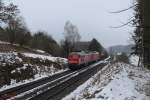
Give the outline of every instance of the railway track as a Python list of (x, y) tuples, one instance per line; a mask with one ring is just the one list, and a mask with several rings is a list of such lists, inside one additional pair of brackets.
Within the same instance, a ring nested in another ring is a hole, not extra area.
[(88, 67), (83, 68), (79, 70), (75, 71), (68, 70), (64, 72), (42, 79), (26, 84), (16, 87), (0, 92), (0, 98), (9, 99), (11, 96), (11, 99), (18, 100), (24, 100), (28, 99), (39, 100), (45, 100), (57, 97), (58, 100), (59, 98), (60, 100), (61, 96), (56, 96), (59, 94), (63, 91), (71, 86), (72, 84), (77, 83), (82, 83), (81, 80), (85, 80), (83, 82), (89, 78), (93, 75), (99, 70), (103, 67), (102, 66), (106, 65), (106, 63), (95, 63), (97, 64), (93, 64)]
[[(98, 71), (102, 68), (103, 68), (104, 65), (107, 65), (103, 63), (99, 65), (97, 65), (93, 67), (87, 68), (89, 69), (82, 70), (79, 72), (69, 77), (57, 84), (51, 87), (45, 91), (29, 99), (30, 100), (59, 100), (73, 90), (84, 82), (92, 76)], [(68, 92), (68, 93), (66, 92), (67, 90)], [(62, 95), (60, 94), (63, 93)], [(72, 89), (69, 89), (70, 88)]]
[(15, 96), (24, 92), (32, 89), (39, 86), (44, 84), (50, 81), (52, 81), (62, 76), (66, 75), (70, 73), (72, 73), (72, 71), (71, 70), (67, 70), (61, 73), (55, 74), (52, 76), (43, 78), (32, 82), (28, 83), (15, 87), (5, 90), (0, 92), (0, 98), (7, 99), (13, 96)]

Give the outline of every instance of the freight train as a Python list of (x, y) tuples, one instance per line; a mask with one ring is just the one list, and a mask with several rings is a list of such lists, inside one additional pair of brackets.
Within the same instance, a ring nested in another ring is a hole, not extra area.
[(89, 64), (97, 61), (100, 60), (101, 56), (101, 54), (100, 53), (95, 51), (91, 52), (87, 52), (81, 51), (83, 52), (73, 52), (69, 54), (68, 59), (69, 69), (74, 70), (81, 68)]

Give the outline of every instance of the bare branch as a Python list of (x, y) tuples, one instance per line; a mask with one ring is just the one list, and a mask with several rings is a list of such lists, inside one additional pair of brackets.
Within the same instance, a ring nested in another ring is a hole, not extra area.
[(137, 6), (137, 4), (136, 4), (132, 6), (131, 6), (128, 8), (121, 10), (113, 12), (109, 12), (112, 13), (120, 13), (131, 9)]
[(131, 21), (132, 23), (134, 19), (133, 18), (135, 17), (132, 17), (127, 20), (130, 20), (126, 23), (122, 23), (122, 25), (113, 27), (112, 25), (111, 28), (120, 28), (125, 26), (131, 24)]
[(133, 20), (131, 20), (126, 23), (122, 25), (114, 27), (111, 26), (111, 28), (120, 28), (125, 26), (131, 23)]

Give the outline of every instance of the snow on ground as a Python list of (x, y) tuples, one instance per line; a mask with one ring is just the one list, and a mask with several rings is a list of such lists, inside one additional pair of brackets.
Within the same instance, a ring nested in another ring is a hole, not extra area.
[(139, 56), (134, 55), (133, 57), (133, 55), (128, 59), (130, 59), (130, 63), (136, 66), (138, 65), (139, 57)]
[(41, 50), (37, 50), (39, 49), (35, 50), (36, 51), (40, 53), (45, 53), (45, 51)]
[(150, 70), (143, 68), (136, 67), (128, 64), (120, 63), (113, 63), (115, 64), (110, 64), (106, 66), (100, 71), (87, 81), (76, 89), (76, 90), (71, 93), (67, 96), (62, 99), (63, 100), (104, 100), (150, 100)]
[(0, 41), (0, 44), (11, 44), (8, 42)]
[[(17, 67), (10, 72), (12, 74), (16, 72), (19, 72), (20, 74), (20, 70), (25, 69), (29, 66), (27, 65), (29, 65), (33, 68), (32, 69), (37, 71), (35, 75), (34, 74), (34, 78), (26, 79), (19, 82), (15, 82), (17, 81), (13, 79), (11, 79), (10, 85), (5, 85), (1, 87), (0, 86), (0, 91), (3, 91), (10, 88), (18, 86), (24, 84), (34, 81), (47, 77), (51, 76), (55, 74), (60, 73), (69, 69), (66, 68), (62, 69), (58, 69), (53, 66), (53, 64), (50, 66), (49, 66), (39, 65), (41, 66), (35, 65), (23, 63), (23, 66)], [(0, 53), (0, 66), (3, 65), (3, 66), (7, 64), (5, 63), (10, 63), (12, 64), (17, 62), (22, 63), (23, 61), (22, 59), (18, 57), (18, 53), (16, 52), (12, 52), (8, 53)], [(66, 64), (67, 60), (68, 59), (57, 57), (55, 57), (42, 55), (30, 53), (24, 53), (25, 56), (30, 57), (37, 58), (37, 57), (45, 60), (45, 59), (57, 62), (58, 63), (63, 63), (65, 62)]]
[(8, 53), (0, 53), (0, 64), (1, 62), (10, 63), (15, 63), (16, 61), (21, 62), (22, 62), (22, 59), (17, 56), (17, 52), (12, 52)]
[(15, 43), (11, 44), (10, 42), (1, 41), (0, 39), (0, 44), (9, 44), (17, 46), (18, 46), (20, 45)]
[(4, 85), (4, 86), (0, 88), (0, 92), (11, 88), (19, 86), (25, 84), (35, 81), (39, 80), (43, 78), (45, 78), (56, 74), (69, 70), (67, 69), (63, 70), (60, 70), (54, 73), (47, 75), (49, 74), (41, 74), (43, 75), (36, 74), (34, 79), (31, 78), (31, 79), (24, 80), (20, 82), (15, 82), (17, 81), (12, 79), (11, 81), (11, 84), (9, 85)]
[(62, 61), (66, 63), (67, 63), (67, 59), (59, 57), (53, 57), (49, 55), (44, 55), (31, 53), (23, 53), (26, 57), (39, 58), (44, 59), (42, 60), (47, 60), (45, 59), (50, 60), (55, 62), (58, 61)]

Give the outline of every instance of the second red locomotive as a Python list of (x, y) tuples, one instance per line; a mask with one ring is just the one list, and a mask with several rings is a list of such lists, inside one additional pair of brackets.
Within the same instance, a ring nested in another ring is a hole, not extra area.
[(87, 52), (81, 51), (83, 52), (73, 52), (69, 54), (68, 58), (69, 68), (72, 69), (77, 69), (81, 68), (81, 67), (93, 62), (98, 61), (100, 59), (100, 55), (99, 52), (93, 51), (95, 52)]

